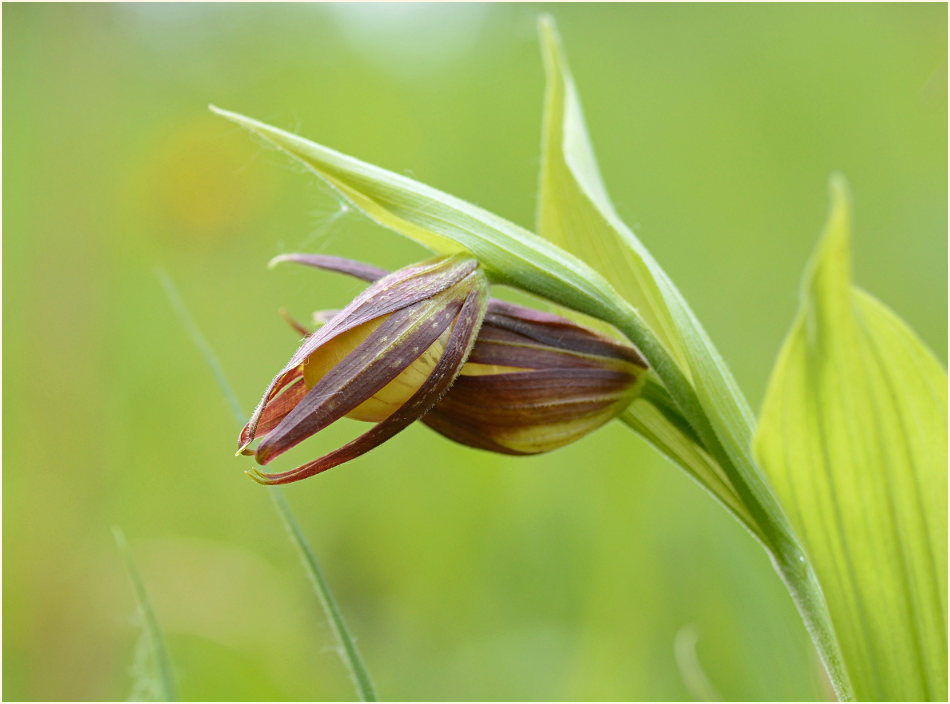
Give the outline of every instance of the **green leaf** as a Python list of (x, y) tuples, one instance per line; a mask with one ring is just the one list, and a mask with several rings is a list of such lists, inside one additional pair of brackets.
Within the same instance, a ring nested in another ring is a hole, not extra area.
[[(752, 412), (718, 352), (681, 295), (634, 233), (620, 220), (603, 185), (589, 140), (577, 92), (552, 19), (543, 16), (540, 23), (547, 80), (543, 136), (543, 151), (538, 216), (538, 233), (596, 268), (632, 304), (688, 380), (727, 458), (697, 451), (696, 443), (669, 421), (669, 416), (657, 413), (644, 403), (635, 405), (623, 420), (647, 437), (708, 488), (756, 534), (761, 536), (755, 519), (749, 520), (748, 508), (737, 509), (736, 502), (765, 503), (769, 498), (748, 457), (753, 425)], [(731, 499), (746, 490), (760, 496)], [(737, 466), (737, 475), (730, 476), (731, 466)]]
[(911, 330), (880, 302), (852, 285), (849, 249), (850, 212), (846, 187), (840, 178), (832, 182), (833, 205), (825, 233), (804, 280), (799, 312), (772, 373), (756, 437), (755, 451), (806, 549), (824, 591), (845, 666), (859, 700), (945, 700), (947, 692), (947, 374)]
[(563, 305), (601, 319), (623, 319), (642, 326), (636, 313), (599, 273), (578, 259), (527, 230), (467, 202), (403, 176), (372, 165), (253, 119), (211, 106), (212, 111), (250, 130), (304, 164), (361, 211), (380, 224), (417, 242), (438, 253), (469, 252), (479, 259), (492, 282), (516, 286)]
[(753, 415), (720, 355), (681, 295), (643, 244), (618, 216), (603, 185), (587, 132), (578, 95), (553, 22), (550, 17), (543, 17), (540, 23), (547, 80), (541, 182), (538, 212), (538, 233), (596, 268), (635, 308), (665, 346), (687, 376), (693, 379), (704, 403), (721, 411), (728, 421), (729, 431), (739, 437), (750, 437), (753, 424)]
[(537, 219), (538, 234), (585, 261), (602, 273), (627, 300), (639, 310), (642, 317), (676, 358), (682, 368), (688, 368), (675, 323), (664, 302), (664, 296), (651, 270), (659, 268), (644, 247), (616, 213), (603, 184), (587, 132), (578, 95), (551, 16), (542, 16), (539, 22), (546, 79), (540, 186)]

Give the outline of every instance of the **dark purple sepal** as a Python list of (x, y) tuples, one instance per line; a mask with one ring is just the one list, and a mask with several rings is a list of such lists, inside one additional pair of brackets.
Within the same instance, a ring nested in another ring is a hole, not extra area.
[(362, 324), (433, 297), (454, 286), (477, 269), (478, 261), (459, 256), (433, 259), (397, 271), (379, 280), (364, 291), (331, 320), (305, 340), (282, 370), (272, 380), (246, 426), (246, 441), (240, 441), (241, 449), (255, 437), (260, 417), (267, 403), (275, 394), (275, 390), (287, 382), (287, 377), (309, 357), (319, 347), (335, 337)]
[(345, 258), (328, 255), (295, 253), (276, 256), (269, 262), (270, 267), (283, 262), (292, 262), (324, 270), (345, 274), (372, 283), (390, 274), (388, 270)]
[(391, 314), (374, 332), (320, 379), (258, 446), (256, 457), (258, 463), (264, 465), (302, 441), (350, 412), (392, 381), (434, 343), (457, 315), (460, 305), (447, 292), (431, 299), (422, 301)]
[(351, 442), (320, 458), (287, 472), (268, 474), (255, 469), (247, 473), (261, 484), (286, 484), (310, 477), (366, 453), (392, 437), (428, 412), (450, 386), (464, 364), (474, 342), (485, 307), (483, 290), (479, 289), (470, 292), (459, 313), (444, 351), (432, 372), (416, 392), (397, 411)]

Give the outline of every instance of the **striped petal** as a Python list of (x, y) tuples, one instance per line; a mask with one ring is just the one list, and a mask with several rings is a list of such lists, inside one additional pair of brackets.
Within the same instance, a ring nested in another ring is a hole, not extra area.
[(453, 325), (442, 356), (433, 371), (415, 394), (391, 416), (377, 424), (370, 430), (344, 446), (318, 459), (287, 472), (268, 474), (255, 470), (249, 473), (256, 481), (266, 484), (284, 484), (307, 478), (362, 455), (389, 439), (426, 413), (452, 383), (462, 366), (474, 342), (484, 308), (484, 292), (478, 288), (469, 294)]

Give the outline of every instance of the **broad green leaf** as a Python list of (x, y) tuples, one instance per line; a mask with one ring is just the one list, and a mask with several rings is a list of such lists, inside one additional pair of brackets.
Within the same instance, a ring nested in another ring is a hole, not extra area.
[(772, 373), (756, 437), (755, 452), (806, 549), (824, 591), (844, 662), (859, 700), (947, 700), (947, 374), (911, 330), (879, 301), (851, 284), (849, 246), (849, 202), (844, 182), (834, 180), (832, 210), (823, 238), (804, 281), (799, 312)]
[(253, 119), (211, 106), (212, 111), (250, 130), (303, 163), (361, 211), (380, 224), (415, 241), (438, 253), (469, 252), (479, 259), (492, 282), (515, 286), (597, 318), (632, 322), (635, 327), (643, 327), (637, 314), (600, 274), (583, 262), (527, 230), (467, 202), (403, 176), (372, 165)]

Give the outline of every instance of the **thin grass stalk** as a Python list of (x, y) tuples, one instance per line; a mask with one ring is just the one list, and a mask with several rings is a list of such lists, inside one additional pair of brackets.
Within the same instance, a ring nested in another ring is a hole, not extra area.
[(159, 701), (178, 701), (178, 696), (173, 667), (164, 638), (143, 580), (138, 570), (123, 532), (118, 526), (113, 526), (112, 531), (117, 546), (125, 561), (128, 573), (134, 589), (142, 616), (145, 630), (150, 644), (156, 668)]
[(349, 633), (341, 611), (312, 549), (293, 513), (282, 490), (276, 485), (267, 488), (293, 542), (299, 550), (301, 559), (326, 614), (338, 643), (340, 656), (346, 664), (361, 701), (376, 702), (377, 698), (375, 687), (353, 639)]

